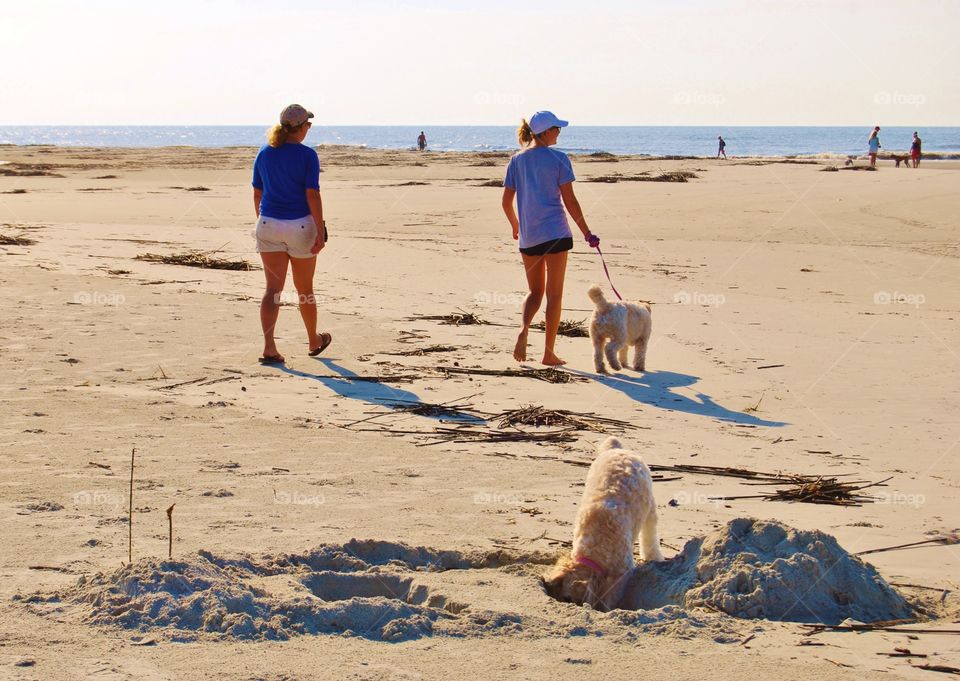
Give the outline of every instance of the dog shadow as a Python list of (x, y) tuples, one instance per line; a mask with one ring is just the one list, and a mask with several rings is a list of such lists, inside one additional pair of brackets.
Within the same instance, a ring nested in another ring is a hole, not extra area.
[(665, 409), (714, 418), (722, 421), (744, 425), (779, 427), (789, 425), (785, 422), (764, 420), (751, 414), (731, 410), (718, 404), (707, 394), (697, 392), (695, 398), (685, 394), (673, 391), (674, 388), (688, 387), (696, 383), (700, 377), (668, 371), (651, 371), (636, 375), (620, 374), (609, 375), (590, 373), (569, 368), (566, 370), (590, 379), (595, 382), (623, 393), (635, 401)]
[[(336, 375), (315, 374), (294, 369), (284, 365), (277, 365), (278, 369), (289, 375), (316, 380), (341, 397), (366, 403), (375, 406), (389, 407), (411, 405), (421, 402), (420, 398), (413, 392), (374, 381), (357, 380), (360, 376), (329, 358), (317, 358), (319, 362)], [(461, 412), (445, 413), (442, 417), (436, 416), (425, 416), (426, 418), (465, 421), (482, 423), (486, 420), (470, 414)]]

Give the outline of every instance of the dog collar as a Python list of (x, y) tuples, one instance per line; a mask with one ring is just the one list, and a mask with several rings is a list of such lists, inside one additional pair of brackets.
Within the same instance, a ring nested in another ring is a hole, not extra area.
[(588, 567), (599, 575), (604, 575), (605, 571), (599, 564), (588, 557), (584, 556), (579, 556), (575, 558), (575, 563)]

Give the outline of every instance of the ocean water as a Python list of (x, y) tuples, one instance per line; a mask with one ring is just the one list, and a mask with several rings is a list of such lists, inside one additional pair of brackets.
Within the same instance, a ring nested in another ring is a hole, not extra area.
[[(871, 126), (853, 127), (745, 127), (703, 126), (572, 126), (563, 131), (557, 148), (570, 153), (596, 153), (697, 156), (716, 156), (717, 136), (722, 135), (727, 143), (726, 151), (729, 156), (801, 156), (864, 155)], [(0, 126), (0, 144), (114, 147), (194, 146), (199, 147), (258, 146), (264, 143), (265, 126)], [(517, 149), (514, 126), (326, 126), (316, 123), (307, 137), (308, 145), (340, 144), (385, 149), (413, 149), (421, 128), (426, 134), (431, 151), (501, 151)], [(919, 128), (924, 152), (960, 154), (960, 127)], [(908, 151), (914, 128), (890, 127), (881, 129), (880, 139), (884, 149), (890, 151)]]

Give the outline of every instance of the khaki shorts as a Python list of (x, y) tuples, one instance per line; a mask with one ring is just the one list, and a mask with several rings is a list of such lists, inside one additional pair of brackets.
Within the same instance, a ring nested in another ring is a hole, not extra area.
[(262, 216), (257, 220), (256, 231), (257, 252), (261, 253), (278, 252), (285, 252), (292, 258), (311, 258), (317, 255), (310, 250), (316, 242), (317, 230), (313, 217), (308, 215), (302, 218), (289, 220), (278, 219)]

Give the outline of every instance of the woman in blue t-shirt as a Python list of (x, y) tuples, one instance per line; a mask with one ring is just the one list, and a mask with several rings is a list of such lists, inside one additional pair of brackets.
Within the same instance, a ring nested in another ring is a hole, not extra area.
[(268, 131), (268, 144), (261, 148), (254, 163), (252, 184), (257, 221), (256, 233), (257, 249), (261, 256), (266, 282), (266, 289), (261, 302), (260, 314), (264, 338), (264, 350), (259, 362), (267, 364), (284, 363), (284, 358), (277, 349), (274, 337), (287, 270), (289, 263), (298, 297), (298, 305), (308, 336), (308, 355), (319, 355), (332, 341), (331, 333), (317, 333), (317, 312), (313, 286), (317, 253), (325, 247), (326, 235), (319, 185), (320, 164), (316, 151), (302, 144), (312, 124), (309, 119), (315, 115), (296, 103), (283, 109), (279, 123)]
[[(569, 125), (549, 111), (539, 111), (532, 116), (529, 123), (524, 119), (517, 131), (519, 144), (524, 148), (510, 159), (503, 185), (502, 207), (512, 227), (514, 240), (518, 240), (529, 289), (523, 308), (521, 330), (518, 335), (513, 355), (517, 361), (526, 361), (527, 338), (530, 325), (546, 293), (545, 348), (542, 363), (551, 367), (566, 363), (555, 354), (554, 347), (561, 317), (563, 285), (568, 252), (573, 246), (572, 234), (566, 218), (565, 207), (589, 243), (600, 243), (591, 233), (575, 196), (572, 183), (575, 179), (569, 157), (565, 154), (549, 148), (556, 144), (562, 127)], [(513, 208), (516, 196), (519, 216)]]

